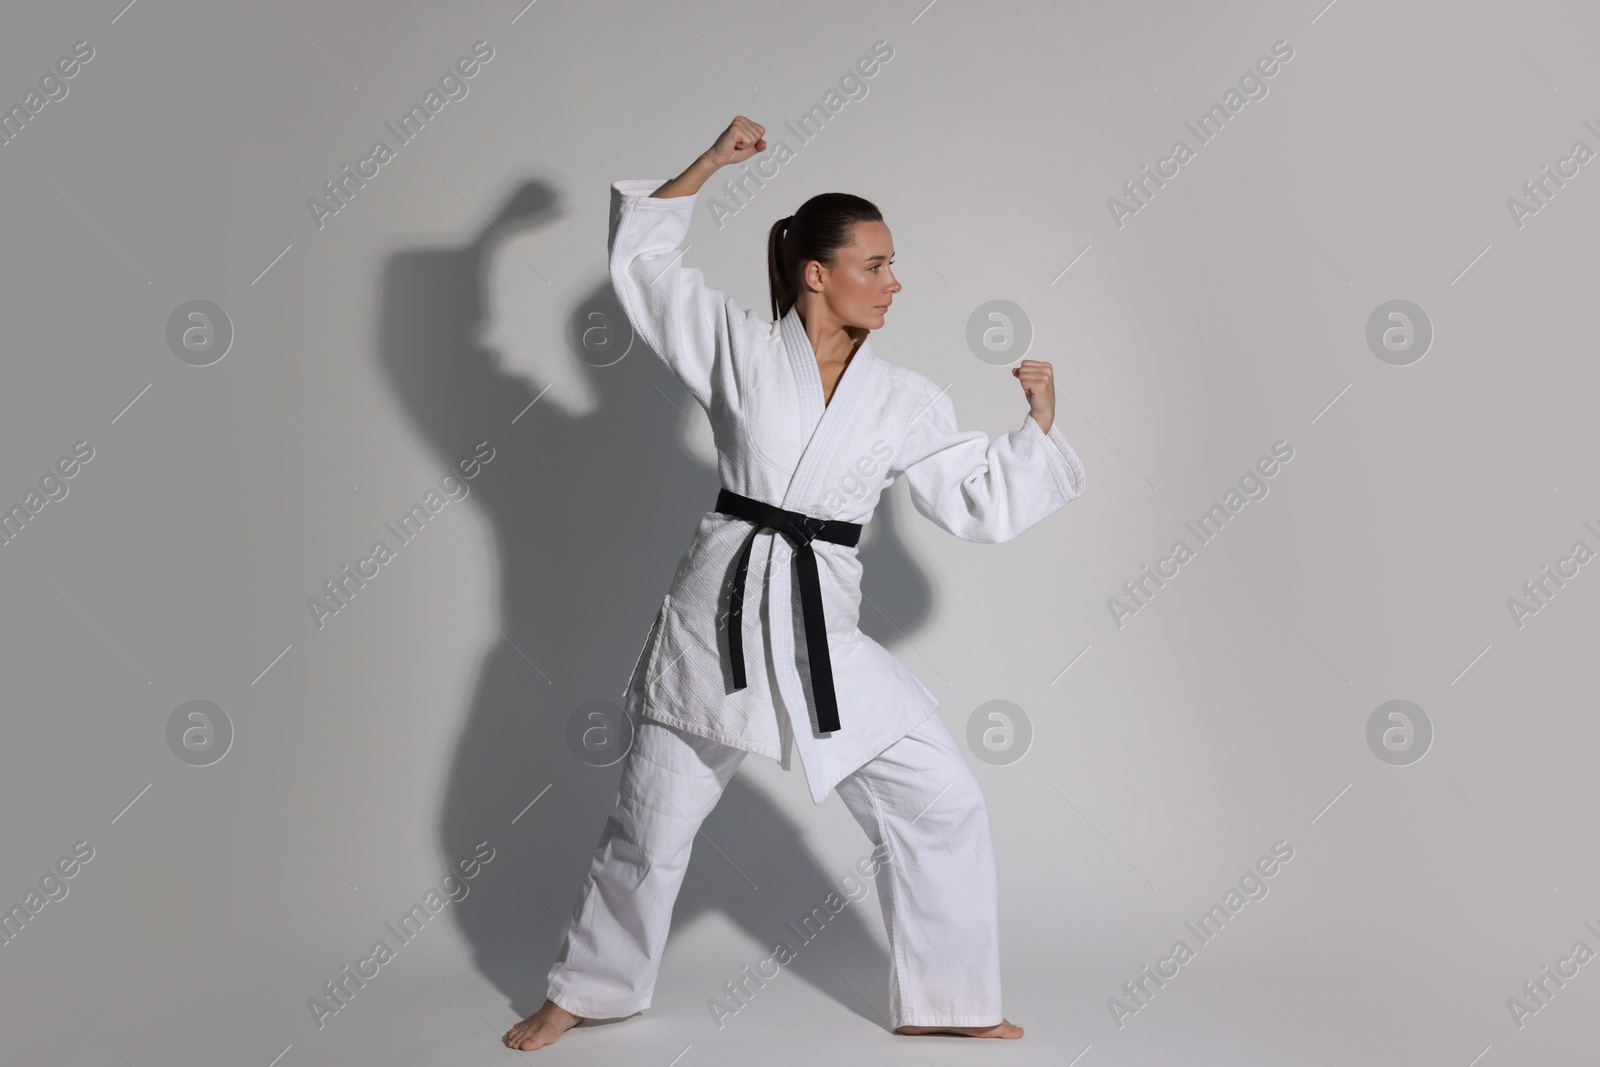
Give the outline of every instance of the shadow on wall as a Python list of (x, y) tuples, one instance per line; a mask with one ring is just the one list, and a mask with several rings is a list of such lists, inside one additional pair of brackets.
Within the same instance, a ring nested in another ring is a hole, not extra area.
[[(498, 603), (478, 605), (505, 633), (489, 642), (468, 714), (457, 739), (438, 828), (443, 860), (450, 865), (487, 839), (497, 852), (464, 901), (450, 909), (483, 970), (522, 1016), (543, 1003), (546, 978), (616, 793), (622, 764), (596, 769), (578, 761), (565, 744), (568, 715), (593, 698), (617, 701), (682, 552), (719, 488), (717, 472), (682, 449), (679, 423), (692, 398), (640, 341), (620, 363), (598, 369), (567, 353), (600, 398), (594, 412), (574, 418), (552, 403), (536, 404), (511, 423), (538, 394), (537, 384), (503, 372), (493, 350), (476, 341), (487, 313), (485, 268), (501, 235), (551, 224), (558, 215), (555, 189), (530, 181), (465, 246), (409, 249), (391, 256), (383, 272), (378, 325), (379, 359), (406, 412), (444, 464), (452, 464), (487, 437), (496, 458), (472, 484), (472, 497), (491, 519), (503, 582)], [(740, 772), (701, 829), (714, 848), (696, 847), (674, 912), (674, 930), (706, 911), (719, 911), (767, 950), (780, 938), (800, 947), (782, 925), (808, 913), (836, 886), (839, 872), (823, 868), (805, 846), (804, 831)], [(927, 619), (930, 589), (894, 529), (895, 502), (886, 493), (862, 546), (866, 597), (889, 616), (863, 611), (863, 630), (885, 644)], [(845, 981), (848, 976), (886, 1008), (889, 959), (849, 907), (785, 968), (865, 1018), (884, 1022)], [(591, 297), (615, 300), (603, 271)], [(727, 978), (755, 959), (729, 956)]]

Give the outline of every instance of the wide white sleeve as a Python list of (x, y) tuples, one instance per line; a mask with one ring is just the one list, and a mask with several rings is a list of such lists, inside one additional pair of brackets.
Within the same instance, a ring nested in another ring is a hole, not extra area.
[(990, 543), (1007, 542), (1085, 492), (1085, 472), (1080, 460), (1055, 423), (1047, 435), (1030, 415), (1025, 415), (1022, 427), (992, 439), (980, 431), (961, 431), (957, 426), (953, 402), (942, 392), (934, 393), (931, 387), (924, 407), (911, 421), (893, 464), (905, 474), (915, 510), (947, 531), (967, 541)]
[(668, 179), (632, 179), (613, 182), (608, 243), (609, 272), (616, 296), (641, 339), (658, 355), (704, 407), (710, 408), (713, 393), (735, 383), (732, 364), (734, 341), (757, 317), (735, 305), (726, 294), (705, 284), (701, 270), (683, 265), (681, 244), (688, 230), (699, 194), (661, 199), (649, 195)]

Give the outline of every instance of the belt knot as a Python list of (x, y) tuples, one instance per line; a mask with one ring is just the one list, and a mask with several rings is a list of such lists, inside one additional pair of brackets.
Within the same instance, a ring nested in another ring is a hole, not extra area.
[(788, 527), (786, 531), (793, 539), (798, 539), (801, 544), (808, 544), (815, 539), (826, 529), (828, 520), (818, 519), (807, 515), (791, 512), (788, 516)]

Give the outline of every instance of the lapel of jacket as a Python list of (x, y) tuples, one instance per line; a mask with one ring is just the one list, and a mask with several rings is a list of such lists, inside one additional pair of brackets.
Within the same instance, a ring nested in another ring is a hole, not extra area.
[(831, 400), (825, 402), (816, 356), (796, 309), (792, 308), (781, 320), (781, 332), (791, 369), (797, 380), (797, 393), (804, 407), (801, 416), (813, 429), (780, 506), (789, 510), (806, 511), (798, 503), (817, 498), (841, 439), (847, 432), (853, 416), (867, 404), (878, 368), (870, 333), (859, 347), (837, 383)]

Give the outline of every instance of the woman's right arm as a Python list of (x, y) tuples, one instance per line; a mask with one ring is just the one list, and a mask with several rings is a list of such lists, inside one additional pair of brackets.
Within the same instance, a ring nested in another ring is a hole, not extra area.
[(701, 270), (683, 265), (681, 245), (688, 230), (699, 189), (720, 166), (748, 158), (761, 145), (760, 128), (741, 116), (685, 172), (665, 183), (650, 178), (614, 181), (608, 253), (610, 278), (619, 301), (637, 333), (685, 385), (703, 407), (709, 408), (717, 385), (732, 387), (731, 339), (733, 332), (767, 324), (757, 316), (735, 305), (726, 294), (705, 284)]
[(743, 116), (736, 116), (728, 128), (720, 135), (715, 143), (681, 174), (658, 188), (652, 195), (657, 198), (671, 198), (694, 195), (720, 166), (741, 162), (756, 153), (765, 150), (764, 128)]

